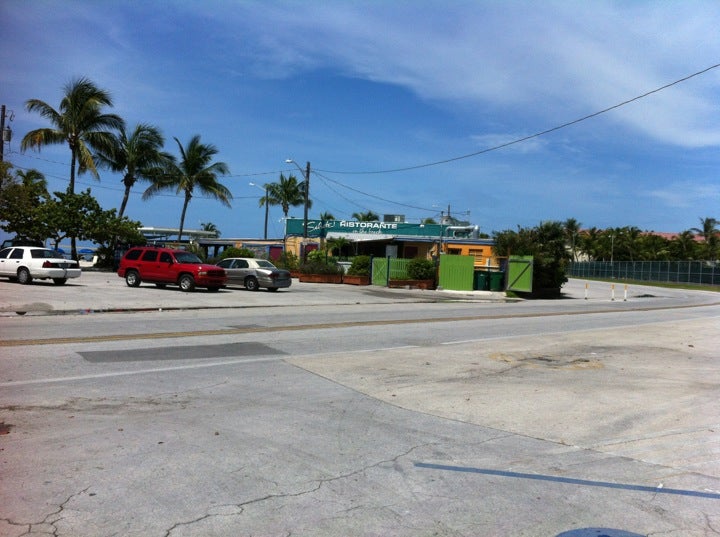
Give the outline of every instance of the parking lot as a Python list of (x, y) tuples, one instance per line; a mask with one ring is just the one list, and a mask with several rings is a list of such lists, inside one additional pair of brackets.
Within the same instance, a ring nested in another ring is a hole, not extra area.
[(294, 283), (288, 292), (251, 292), (240, 289), (189, 293), (149, 286), (130, 288), (114, 274), (87, 272), (74, 286), (0, 284), (2, 344), (0, 348), (0, 418), (7, 434), (0, 436), (3, 487), (0, 491), (0, 535), (164, 536), (168, 537), (237, 535), (490, 536), (634, 537), (641, 535), (715, 536), (720, 513), (717, 343), (720, 312), (717, 295), (648, 287), (613, 290), (610, 283), (590, 283), (571, 281), (563, 301), (506, 302), (499, 295)]

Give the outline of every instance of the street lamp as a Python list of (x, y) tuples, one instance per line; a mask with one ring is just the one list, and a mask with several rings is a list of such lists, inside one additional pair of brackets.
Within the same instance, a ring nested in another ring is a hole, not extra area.
[(268, 215), (269, 205), (268, 196), (268, 192), (267, 185), (264, 189), (258, 185), (250, 181), (249, 185), (259, 188), (259, 189), (264, 190), (265, 194), (264, 200), (265, 208), (264, 232), (264, 239), (267, 240)]
[(304, 219), (303, 238), (307, 240), (308, 234), (308, 216), (309, 194), (310, 172), (310, 164), (309, 160), (306, 164), (306, 168), (304, 171), (297, 162), (292, 159), (286, 159), (285, 163), (291, 163), (295, 165), (305, 177), (304, 200)]

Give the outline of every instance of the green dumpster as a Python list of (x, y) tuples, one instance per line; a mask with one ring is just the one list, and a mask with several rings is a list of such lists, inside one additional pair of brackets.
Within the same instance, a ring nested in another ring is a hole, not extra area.
[(504, 287), (504, 272), (491, 272), (489, 276), (490, 282), (489, 286), (491, 291), (502, 291)]
[(489, 273), (486, 271), (475, 271), (474, 278), (474, 285), (473, 290), (489, 290), (490, 286)]

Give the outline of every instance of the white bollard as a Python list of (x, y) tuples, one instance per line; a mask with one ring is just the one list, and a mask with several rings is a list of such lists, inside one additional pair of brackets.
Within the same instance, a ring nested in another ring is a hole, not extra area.
[(624, 286), (624, 296), (623, 300), (626, 301), (627, 301), (627, 296), (628, 286), (626, 283)]
[(615, 283), (611, 284), (611, 301), (614, 301), (615, 299)]
[(588, 290), (589, 284), (590, 283), (586, 282), (585, 287), (585, 294), (584, 299), (587, 300), (588, 298)]

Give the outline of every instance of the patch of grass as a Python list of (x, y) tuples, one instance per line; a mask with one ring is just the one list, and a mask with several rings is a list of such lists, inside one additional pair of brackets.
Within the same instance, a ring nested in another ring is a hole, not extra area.
[(660, 282), (642, 280), (622, 279), (615, 279), (609, 280), (605, 278), (579, 277), (569, 276), (569, 278), (580, 280), (597, 281), (612, 283), (632, 285), (641, 285), (675, 289), (698, 290), (716, 292), (720, 293), (720, 286), (715, 285), (684, 283)]

